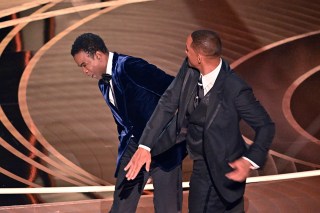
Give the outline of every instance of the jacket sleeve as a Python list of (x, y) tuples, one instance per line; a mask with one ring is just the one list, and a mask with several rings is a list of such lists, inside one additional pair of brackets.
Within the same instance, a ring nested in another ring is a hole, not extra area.
[(264, 163), (275, 133), (275, 126), (273, 122), (266, 111), (260, 103), (255, 97), (251, 88), (249, 87), (243, 87), (240, 91), (235, 99), (235, 104), (238, 112), (241, 118), (252, 127), (255, 132), (255, 135), (253, 143), (244, 155), (246, 157), (261, 167)]
[(140, 139), (139, 144), (145, 145), (152, 149), (156, 145), (160, 145), (162, 144), (157, 144), (159, 135), (165, 130), (167, 125), (172, 119), (179, 108), (179, 103), (181, 90), (183, 82), (187, 70), (187, 64), (186, 59), (181, 67), (179, 72), (176, 77), (161, 97), (156, 108), (155, 109), (151, 117), (147, 123), (145, 128)]

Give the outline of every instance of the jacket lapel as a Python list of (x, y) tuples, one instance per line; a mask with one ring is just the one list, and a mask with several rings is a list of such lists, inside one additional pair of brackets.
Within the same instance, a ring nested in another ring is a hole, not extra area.
[[(119, 84), (119, 78), (121, 70), (119, 70), (118, 65), (118, 60), (119, 56), (115, 51), (114, 54), (112, 64), (112, 85), (113, 91), (112, 91), (114, 96), (115, 102), (116, 104), (117, 102), (117, 107), (122, 107), (123, 105), (121, 99), (121, 93), (120, 88), (121, 88)], [(118, 113), (120, 110), (120, 112), (123, 110), (119, 109), (119, 110), (117, 109)]]
[(207, 122), (204, 123), (206, 123), (205, 130), (207, 130), (210, 126), (216, 117), (221, 107), (223, 96), (223, 88), (224, 82), (227, 76), (227, 72), (229, 69), (223, 61), (222, 67), (221, 69), (214, 85), (211, 89), (210, 94), (208, 107), (206, 115)]
[[(188, 78), (182, 83), (184, 84), (180, 99), (181, 101), (179, 105), (180, 105), (180, 111), (182, 111), (178, 113), (181, 115), (185, 115), (186, 114), (189, 102), (194, 100), (191, 100), (195, 91), (197, 90), (195, 90), (197, 83), (198, 79), (200, 75), (199, 71), (195, 70), (191, 68), (188, 68), (185, 78)], [(179, 116), (178, 119), (178, 126), (181, 127), (183, 122), (185, 118), (181, 116)]]
[(113, 112), (115, 113), (121, 118), (123, 127), (127, 128), (131, 126), (131, 125), (125, 122), (129, 119), (127, 119), (127, 111), (126, 102), (125, 102), (123, 93), (122, 88), (120, 84), (120, 77), (124, 70), (122, 70), (122, 66), (119, 65), (118, 61), (121, 60), (121, 55), (117, 54), (119, 53), (114, 52), (113, 60), (112, 65), (112, 81), (113, 91), (115, 102), (117, 105), (116, 107), (112, 106), (109, 106), (113, 108)]

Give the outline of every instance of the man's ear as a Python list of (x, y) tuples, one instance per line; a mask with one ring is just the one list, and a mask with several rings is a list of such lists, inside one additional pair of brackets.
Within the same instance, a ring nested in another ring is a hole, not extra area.
[(197, 60), (198, 64), (201, 64), (201, 55), (199, 53), (197, 56)]
[(102, 52), (100, 51), (96, 51), (95, 55), (96, 53), (96, 58), (99, 60), (101, 60), (102, 56)]

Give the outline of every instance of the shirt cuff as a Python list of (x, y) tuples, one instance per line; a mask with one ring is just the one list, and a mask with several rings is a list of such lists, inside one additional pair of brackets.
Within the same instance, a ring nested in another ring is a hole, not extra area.
[(150, 152), (152, 150), (150, 148), (144, 145), (141, 144), (138, 146)]
[(250, 162), (250, 165), (251, 163), (250, 169), (258, 169), (261, 167), (259, 166), (255, 163), (246, 157), (241, 157), (244, 159)]

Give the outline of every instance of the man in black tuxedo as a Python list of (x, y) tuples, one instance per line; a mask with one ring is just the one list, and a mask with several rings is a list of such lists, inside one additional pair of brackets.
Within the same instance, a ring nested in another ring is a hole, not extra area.
[(138, 142), (145, 126), (163, 93), (172, 81), (173, 77), (167, 74), (155, 66), (142, 59), (113, 52), (109, 52), (103, 40), (97, 35), (90, 33), (85, 33), (76, 38), (72, 46), (71, 53), (76, 63), (82, 70), (88, 76), (99, 79), (98, 85), (106, 102), (112, 113), (116, 123), (120, 142), (118, 152), (117, 165), (115, 175), (117, 178), (115, 187), (114, 198), (111, 213), (135, 213), (140, 196), (147, 181), (150, 175), (152, 176), (154, 188), (154, 200), (155, 212), (160, 213), (176, 213), (181, 211), (182, 201), (182, 188), (181, 161), (185, 157), (186, 151), (185, 146), (177, 146), (157, 158), (156, 164), (154, 165), (149, 173), (144, 170), (139, 171), (135, 180), (127, 180), (125, 176), (124, 166), (127, 164), (138, 147)]
[[(149, 147), (152, 153), (139, 148), (125, 169), (128, 172), (126, 176), (128, 180), (134, 179), (138, 170), (146, 163), (146, 169), (149, 169), (151, 160), (150, 156), (163, 151), (172, 146), (172, 139), (167, 143), (155, 143), (155, 139), (164, 131), (167, 123), (175, 116), (177, 120), (177, 132), (184, 133), (187, 141), (188, 152), (193, 161), (193, 170), (190, 181), (189, 208), (189, 213), (218, 212), (244, 212), (244, 204), (243, 197), (245, 189), (245, 181), (249, 174), (250, 169), (257, 169), (263, 165), (274, 136), (275, 129), (274, 124), (265, 110), (254, 96), (252, 89), (232, 71), (228, 64), (221, 57), (221, 51), (222, 47), (220, 38), (215, 32), (208, 30), (197, 30), (187, 37), (185, 52), (187, 56), (176, 78), (162, 96), (141, 137), (139, 143)], [(254, 143), (248, 147), (244, 141), (240, 132), (239, 123), (241, 119), (248, 123), (255, 131)]]

